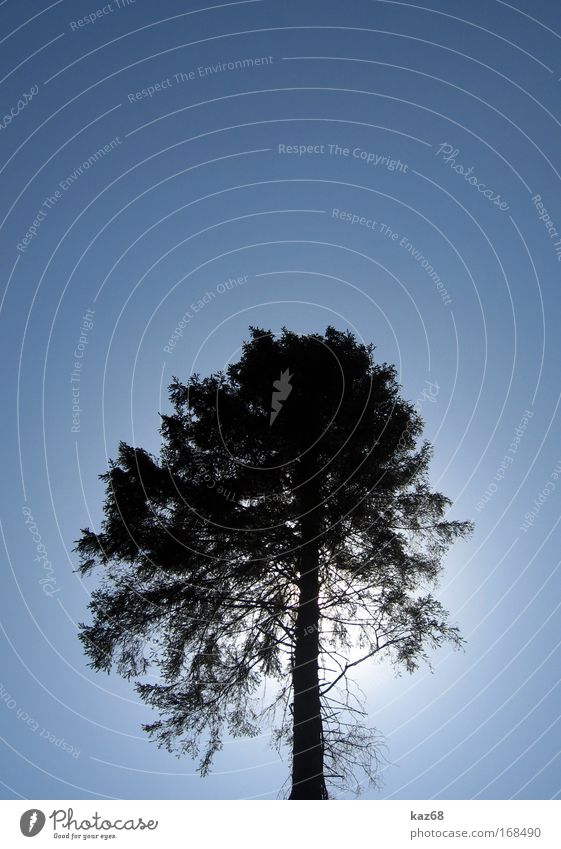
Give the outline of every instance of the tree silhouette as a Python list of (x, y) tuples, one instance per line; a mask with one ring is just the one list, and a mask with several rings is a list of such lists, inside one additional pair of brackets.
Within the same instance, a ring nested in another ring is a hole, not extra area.
[[(359, 343), (353, 335), (328, 327), (325, 334), (298, 335), (285, 329), (280, 336), (254, 327), (238, 361), (210, 377), (191, 376), (185, 385), (175, 378), (169, 389), (174, 413), (162, 416), (160, 458), (123, 443), (103, 479), (106, 485), (105, 516), (98, 534), (85, 528), (77, 545), (83, 573), (102, 565), (104, 579), (91, 598), (92, 625), (81, 625), (81, 638), (91, 666), (133, 679), (143, 700), (158, 711), (159, 718), (144, 730), (171, 751), (200, 758), (199, 771), (205, 775), (224, 735), (253, 736), (269, 724), (279, 750), (292, 743), (291, 799), (326, 799), (326, 783), (337, 789), (359, 786), (362, 777), (376, 782), (379, 748), (376, 732), (363, 726), (362, 699), (349, 674), (359, 663), (378, 655), (411, 672), (431, 648), (448, 641), (458, 645), (462, 638), (430, 591), (441, 570), (441, 558), (455, 538), (468, 534), (471, 523), (445, 519), (450, 500), (428, 487), (429, 443), (418, 444), (423, 423), (414, 406), (401, 398), (393, 366), (373, 362), (373, 346)], [(157, 684), (141, 680), (148, 669), (157, 674)]]

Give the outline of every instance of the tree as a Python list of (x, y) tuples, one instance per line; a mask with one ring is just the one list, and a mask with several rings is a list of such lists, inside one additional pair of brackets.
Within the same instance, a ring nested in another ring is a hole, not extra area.
[[(362, 701), (349, 673), (360, 663), (378, 655), (411, 672), (432, 649), (447, 641), (458, 645), (462, 638), (430, 591), (439, 576), (443, 555), (454, 540), (469, 533), (471, 524), (445, 518), (451, 501), (428, 486), (431, 445), (418, 442), (424, 425), (414, 406), (401, 398), (394, 366), (374, 363), (372, 345), (360, 344), (352, 334), (327, 327), (325, 334), (298, 335), (283, 328), (281, 336), (253, 327), (238, 362), (211, 376), (192, 375), (185, 384), (174, 378), (169, 391), (174, 412), (162, 416), (160, 458), (121, 442), (117, 459), (101, 477), (107, 486), (101, 530), (84, 529), (77, 546), (82, 574), (103, 566), (103, 580), (91, 597), (92, 624), (81, 626), (81, 640), (94, 670), (115, 670), (133, 680), (143, 700), (158, 711), (158, 720), (144, 727), (161, 746), (200, 759), (199, 771), (205, 775), (224, 735), (253, 736), (268, 722), (279, 750), (292, 743), (291, 799), (326, 799), (326, 783), (338, 789), (376, 779), (379, 754), (377, 734), (363, 725)], [(149, 669), (158, 673), (157, 684), (141, 680)]]

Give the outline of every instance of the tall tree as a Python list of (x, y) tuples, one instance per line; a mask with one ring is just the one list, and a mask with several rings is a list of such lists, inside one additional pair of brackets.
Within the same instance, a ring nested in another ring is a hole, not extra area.
[[(106, 485), (105, 516), (98, 533), (85, 528), (77, 545), (83, 574), (100, 565), (104, 579), (91, 598), (92, 624), (81, 626), (81, 639), (92, 666), (134, 679), (142, 699), (158, 711), (158, 719), (144, 728), (168, 750), (200, 758), (200, 772), (205, 775), (224, 735), (253, 736), (268, 722), (279, 749), (292, 744), (291, 799), (326, 799), (326, 783), (338, 789), (358, 785), (362, 775), (375, 782), (379, 752), (375, 731), (363, 727), (362, 701), (349, 673), (362, 662), (379, 655), (412, 672), (429, 651), (447, 641), (460, 644), (460, 635), (430, 591), (440, 572), (443, 555), (454, 540), (469, 533), (470, 524), (445, 518), (451, 501), (428, 486), (431, 445), (419, 442), (423, 424), (413, 405), (401, 398), (394, 366), (374, 363), (373, 346), (359, 343), (352, 334), (327, 327), (325, 334), (298, 335), (285, 329), (280, 336), (252, 327), (239, 360), (221, 373), (173, 381), (169, 391), (174, 412), (162, 416), (160, 458), (123, 443), (103, 479)], [(158, 673), (157, 684), (141, 680), (149, 668)]]

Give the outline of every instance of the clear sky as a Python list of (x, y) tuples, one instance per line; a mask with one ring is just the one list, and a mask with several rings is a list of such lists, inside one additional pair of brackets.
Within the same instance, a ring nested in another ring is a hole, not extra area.
[(99, 525), (103, 472), (120, 439), (156, 452), (170, 378), (218, 370), (237, 357), (249, 325), (311, 333), (333, 324), (375, 344), (378, 359), (396, 363), (404, 395), (418, 404), (435, 447), (431, 482), (454, 500), (452, 515), (476, 521), (475, 535), (449, 553), (439, 593), (468, 642), (462, 654), (443, 649), (412, 677), (374, 664), (359, 671), (372, 722), (387, 739), (389, 760), (381, 789), (364, 794), (376, 798), (551, 798), (561, 793), (559, 658), (561, 579), (559, 564), (561, 471), (559, 398), (561, 255), (561, 8), (546, 0), (407, 3), (388, 0), (254, 0), (232, 3), (128, 0), (5, 0), (0, 5), (0, 233), (2, 297), (0, 342), (5, 373), (3, 431), (1, 653), (2, 791), (6, 798), (276, 798), (290, 768), (262, 739), (227, 741), (211, 775), (202, 781), (188, 759), (178, 760), (148, 741), (140, 725), (155, 718), (124, 680), (89, 671), (76, 635), (97, 577), (80, 579), (72, 547), (81, 527)]

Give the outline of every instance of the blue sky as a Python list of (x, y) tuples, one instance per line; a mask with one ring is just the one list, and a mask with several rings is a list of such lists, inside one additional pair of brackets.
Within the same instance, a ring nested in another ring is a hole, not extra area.
[(385, 735), (389, 749), (382, 787), (366, 798), (551, 798), (559, 794), (560, 489), (559, 334), (561, 222), (559, 136), (561, 125), (561, 10), (544, 0), (416, 3), (265, 0), (207, 5), (190, 2), (5, 2), (0, 5), (2, 345), (5, 381), (2, 525), (5, 586), (1, 603), (2, 792), (5, 798), (276, 798), (290, 768), (262, 739), (227, 741), (209, 778), (199, 779), (193, 764), (156, 749), (140, 728), (153, 717), (125, 681), (88, 670), (76, 634), (96, 578), (80, 579), (71, 549), (81, 526), (96, 526), (101, 516), (101, 474), (121, 439), (157, 452), (159, 417), (171, 377), (218, 370), (236, 357), (250, 325), (312, 333), (333, 324), (375, 344), (378, 359), (396, 363), (405, 397), (418, 402), (435, 450), (431, 481), (453, 499), (452, 515), (476, 521), (475, 535), (449, 553), (439, 593), (468, 642), (463, 653), (440, 650), (416, 675), (398, 677), (381, 664), (360, 669), (371, 722)]

